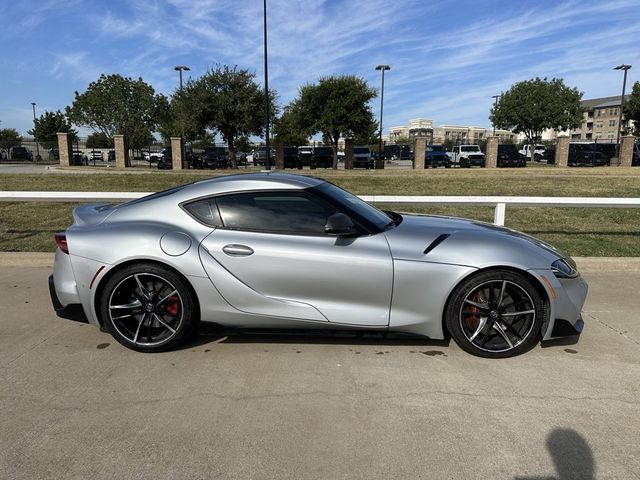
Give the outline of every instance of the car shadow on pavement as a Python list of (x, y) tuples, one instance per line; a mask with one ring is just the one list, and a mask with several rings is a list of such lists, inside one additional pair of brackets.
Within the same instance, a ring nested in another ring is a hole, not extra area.
[(556, 476), (516, 476), (513, 480), (595, 480), (595, 463), (592, 451), (588, 443), (579, 433), (572, 429), (566, 429), (556, 428), (547, 436), (546, 443), (546, 447), (552, 459), (556, 472)]
[(196, 335), (184, 344), (177, 347), (177, 350), (190, 348), (213, 343), (224, 343), (231, 344), (235, 343), (278, 344), (329, 344), (344, 345), (427, 346), (448, 347), (451, 340), (434, 340), (424, 337), (404, 334), (355, 331), (340, 331), (322, 330), (318, 331), (272, 330), (240, 330), (230, 329), (211, 324), (201, 324)]

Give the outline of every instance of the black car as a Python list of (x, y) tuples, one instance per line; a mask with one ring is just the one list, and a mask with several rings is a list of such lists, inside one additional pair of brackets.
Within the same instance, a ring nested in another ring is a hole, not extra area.
[(172, 159), (172, 151), (170, 146), (164, 149), (163, 152), (162, 158), (159, 159), (157, 163), (157, 168), (160, 169), (172, 169), (173, 164)]
[(425, 163), (424, 168), (430, 168), (428, 167), (436, 168), (441, 166), (447, 168), (451, 168), (451, 160), (445, 149), (444, 145), (427, 145), (425, 153)]
[(333, 162), (334, 152), (333, 147), (326, 147), (315, 147), (313, 151), (312, 167), (329, 168), (333, 168)]
[[(311, 167), (313, 163), (313, 147), (309, 146), (302, 146), (297, 148), (298, 159), (302, 166), (306, 166)], [(314, 166), (315, 169), (315, 165)]]
[(567, 165), (575, 167), (585, 166), (594, 167), (607, 165), (608, 159), (604, 153), (598, 151), (594, 148), (594, 144), (588, 144), (572, 143), (569, 144), (568, 159)]
[(227, 149), (224, 147), (206, 147), (200, 157), (194, 159), (193, 165), (197, 168), (213, 169), (222, 168), (229, 168), (229, 157)]
[(116, 161), (115, 150), (110, 150), (108, 151), (107, 160), (110, 162), (114, 162)]
[(284, 168), (302, 168), (302, 163), (298, 154), (298, 147), (284, 147)]
[(60, 157), (59, 154), (59, 149), (57, 148), (51, 148), (48, 152), (48, 157), (49, 161), (59, 161)]
[(526, 158), (521, 154), (519, 152), (516, 146), (512, 144), (502, 144), (498, 145), (497, 156), (497, 167), (526, 167)]
[(615, 143), (594, 143), (592, 146), (595, 151), (602, 153), (605, 157), (607, 166), (611, 164), (611, 159), (616, 157), (617, 151), (617, 147)]
[(30, 150), (26, 149), (26, 148), (21, 146), (17, 146), (12, 148), (10, 158), (12, 160), (33, 160), (33, 156)]
[(551, 146), (547, 146), (544, 153), (542, 158), (545, 159), (547, 164), (555, 164), (555, 159), (556, 151), (555, 147)]
[(88, 165), (88, 157), (80, 151), (79, 150), (75, 150), (72, 155), (71, 164), (72, 165), (77, 166)]

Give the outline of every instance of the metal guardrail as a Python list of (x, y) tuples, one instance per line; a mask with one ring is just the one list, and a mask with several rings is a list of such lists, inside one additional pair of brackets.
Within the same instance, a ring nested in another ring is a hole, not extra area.
[[(397, 204), (454, 205), (489, 206), (494, 206), (494, 224), (503, 226), (505, 221), (506, 206), (534, 207), (576, 207), (599, 208), (640, 208), (640, 198), (575, 197), (523, 197), (501, 196), (403, 196), (365, 195), (359, 197), (363, 200), (372, 203)], [(0, 202), (30, 202), (34, 201), (51, 202), (92, 202), (96, 201), (113, 202), (127, 201), (143, 197), (154, 192), (60, 192), (38, 191), (0, 191)]]

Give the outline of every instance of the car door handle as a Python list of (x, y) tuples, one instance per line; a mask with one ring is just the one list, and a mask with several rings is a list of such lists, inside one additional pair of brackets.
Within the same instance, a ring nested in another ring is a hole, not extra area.
[(247, 246), (238, 244), (231, 244), (223, 246), (222, 250), (224, 253), (230, 256), (249, 256), (255, 253), (253, 249)]

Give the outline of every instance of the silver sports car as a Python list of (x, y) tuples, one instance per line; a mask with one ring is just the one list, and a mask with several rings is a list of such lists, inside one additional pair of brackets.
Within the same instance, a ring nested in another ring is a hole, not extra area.
[(316, 329), (402, 332), (441, 340), (449, 335), (466, 351), (482, 357), (508, 357), (527, 351), (540, 341), (582, 332), (581, 310), (589, 287), (577, 272), (573, 260), (553, 247), (527, 235), (486, 223), (456, 218), (383, 212), (325, 180), (306, 176), (275, 173), (230, 175), (188, 184), (119, 205), (86, 205), (74, 209), (74, 225), (56, 236), (57, 248), (53, 275), (49, 279), (53, 307), (61, 317), (89, 322), (108, 330), (121, 344), (136, 350), (150, 352), (172, 348), (190, 336), (201, 321), (242, 329)]

